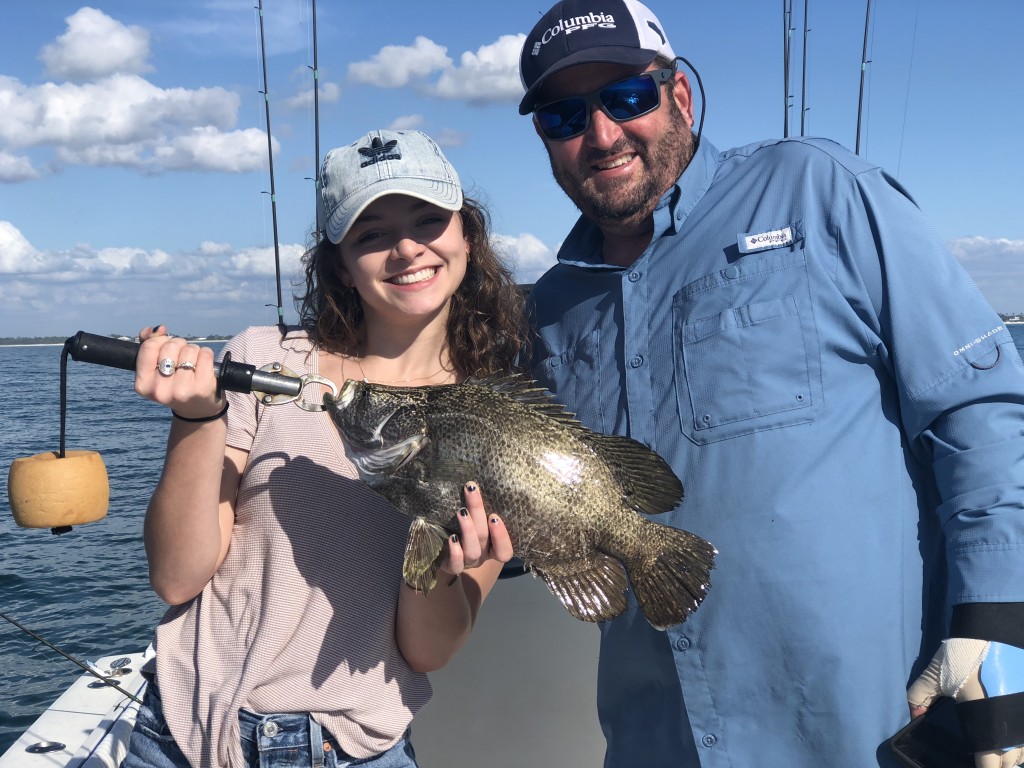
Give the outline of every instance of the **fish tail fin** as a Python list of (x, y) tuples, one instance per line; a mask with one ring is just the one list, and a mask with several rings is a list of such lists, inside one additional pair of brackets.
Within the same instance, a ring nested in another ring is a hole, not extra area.
[(682, 622), (701, 604), (710, 585), (710, 574), (717, 551), (709, 542), (692, 533), (647, 520), (643, 530), (645, 543), (638, 557), (630, 559), (627, 565), (628, 574), (641, 609), (651, 625), (660, 630)]
[(449, 534), (442, 526), (432, 523), (421, 517), (415, 517), (410, 528), (405, 553), (403, 568), (403, 578), (407, 584), (418, 592), (427, 593), (436, 585), (436, 574), (443, 557)]

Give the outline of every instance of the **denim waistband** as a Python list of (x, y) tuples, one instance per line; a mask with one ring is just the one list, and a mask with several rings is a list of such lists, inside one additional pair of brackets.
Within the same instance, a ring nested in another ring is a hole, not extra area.
[(311, 715), (304, 713), (257, 714), (242, 708), (239, 712), (240, 734), (243, 742), (250, 741), (261, 756), (261, 765), (274, 766), (274, 754), (281, 755), (281, 765), (295, 765), (296, 751), (308, 751), (310, 768), (325, 768), (325, 753), (336, 752), (335, 758), (339, 762), (355, 760), (340, 749), (336, 740), (315, 721)]

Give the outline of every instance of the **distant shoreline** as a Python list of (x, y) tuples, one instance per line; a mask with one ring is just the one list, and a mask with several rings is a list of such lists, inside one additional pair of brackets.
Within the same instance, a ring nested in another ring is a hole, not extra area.
[[(8, 343), (0, 342), (0, 349), (8, 347), (15, 347), (19, 348), (30, 347), (62, 347), (65, 341), (53, 342), (43, 342), (17, 341)], [(228, 341), (230, 337), (218, 338), (204, 338), (198, 339), (185, 339), (190, 343), (200, 344), (211, 343), (219, 343)]]

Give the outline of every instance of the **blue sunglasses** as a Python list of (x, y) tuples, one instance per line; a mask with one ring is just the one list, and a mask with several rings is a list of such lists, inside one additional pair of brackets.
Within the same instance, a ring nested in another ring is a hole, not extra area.
[(617, 122), (626, 122), (650, 113), (660, 106), (661, 85), (672, 79), (674, 75), (674, 68), (648, 71), (605, 86), (591, 93), (564, 98), (538, 107), (533, 112), (542, 132), (550, 140), (566, 140), (583, 134), (589, 126), (592, 109), (595, 104), (611, 119)]

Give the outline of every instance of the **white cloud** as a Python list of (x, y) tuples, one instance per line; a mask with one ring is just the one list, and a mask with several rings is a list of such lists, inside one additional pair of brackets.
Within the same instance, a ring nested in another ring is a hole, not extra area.
[(1024, 240), (996, 239), (977, 236), (956, 239), (948, 243), (951, 252), (959, 260), (986, 298), (996, 310), (1005, 314), (1024, 311)]
[(239, 95), (219, 87), (190, 90), (182, 88), (162, 89), (135, 75), (114, 75), (97, 82), (80, 85), (48, 83), (37, 87), (27, 87), (10, 78), (0, 78), (0, 106), (4, 107), (5, 120), (0, 121), (0, 140), (13, 147), (23, 147), (54, 144), (80, 148), (100, 143), (119, 144), (158, 139), (164, 132), (186, 131), (196, 126), (212, 126), (227, 130), (235, 125), (240, 102)]
[[(225, 266), (230, 273), (236, 276), (276, 276), (276, 269), (274, 261), (274, 248), (268, 247), (243, 249), (231, 255)], [(279, 252), (282, 274), (297, 272), (300, 268), (300, 260), (305, 248), (296, 244), (280, 244)]]
[(422, 36), (417, 36), (412, 46), (387, 45), (376, 54), (367, 60), (351, 63), (348, 68), (348, 77), (353, 82), (385, 88), (398, 88), (422, 80), (434, 72), (448, 68), (453, 62), (447, 55), (447, 49)]
[[(311, 86), (300, 91), (282, 102), (285, 108), (291, 110), (299, 110), (314, 106), (314, 90)], [(341, 92), (340, 86), (335, 83), (321, 81), (315, 98), (320, 104), (335, 103), (339, 100)]]
[(513, 268), (517, 283), (533, 283), (549, 268), (556, 263), (556, 251), (531, 234), (525, 233), (518, 236), (500, 235), (494, 235), (494, 245)]
[[(267, 139), (265, 131), (253, 128), (223, 133), (212, 127), (197, 127), (187, 134), (177, 136), (166, 145), (156, 149), (154, 156), (157, 166), (172, 170), (201, 170), (237, 173), (262, 169), (267, 150)], [(281, 150), (276, 138), (271, 137), (272, 147), (275, 154)]]
[(42, 49), (39, 56), (52, 76), (76, 81), (96, 79), (116, 73), (137, 73), (145, 71), (149, 68), (146, 62), (149, 55), (149, 34), (145, 29), (135, 26), (128, 27), (94, 8), (84, 7), (65, 19), (67, 31)]
[[(17, 335), (69, 335), (81, 327), (83, 316), (91, 324), (101, 317), (108, 327), (83, 328), (91, 332), (135, 333), (142, 325), (167, 322), (174, 332), (186, 334), (233, 333), (248, 325), (276, 322), (276, 310), (266, 308), (267, 303), (276, 306), (274, 247), (236, 249), (228, 244), (205, 241), (192, 250), (170, 253), (162, 250), (123, 246), (96, 248), (82, 243), (67, 251), (44, 252), (36, 249), (12, 223), (0, 220), (0, 328), (20, 327)], [(286, 312), (292, 308), (291, 285), (302, 276), (300, 260), (305, 249), (300, 244), (282, 244), (279, 249)], [(39, 329), (25, 333), (24, 328)]]
[(418, 129), (424, 123), (424, 118), (422, 114), (412, 114), (398, 117), (388, 126), (390, 130), (394, 130), (398, 131)]
[(0, 151), (0, 182), (17, 182), (24, 181), (38, 177), (39, 173), (34, 169), (29, 158), (22, 156), (17, 156), (6, 152)]
[[(354, 82), (384, 88), (398, 88), (412, 85), (430, 96), (447, 100), (459, 100), (478, 105), (520, 100), (523, 90), (518, 71), (518, 61), (525, 35), (520, 33), (516, 35), (503, 35), (495, 42), (461, 54), (458, 66), (447, 55), (447, 49), (422, 36), (417, 37), (413, 46), (386, 46), (369, 59), (351, 64), (348, 71), (348, 78)], [(434, 82), (429, 82), (429, 78), (437, 72), (441, 73)]]
[[(68, 165), (119, 166), (147, 173), (196, 170), (241, 173), (261, 168), (266, 154), (266, 134), (260, 129), (236, 130), (241, 97), (227, 88), (162, 88), (141, 77), (149, 54), (149, 33), (140, 27), (129, 27), (93, 8), (84, 7), (67, 18), (67, 31), (43, 49), (41, 55), (55, 81), (34, 85), (0, 74), (0, 183), (14, 183), (38, 177), (42, 167), (49, 173)], [(337, 97), (337, 85), (323, 88), (328, 99)]]
[(452, 128), (444, 128), (437, 132), (433, 137), (436, 142), (440, 147), (445, 148), (457, 147), (462, 146), (466, 143), (467, 137), (465, 133)]
[(472, 104), (481, 104), (505, 102), (519, 100), (524, 92), (518, 70), (518, 62), (525, 35), (502, 35), (495, 43), (482, 46), (475, 52), (464, 52), (460, 58), (460, 66), (446, 69), (431, 90), (434, 95), (448, 100), (465, 100)]
[(40, 273), (49, 268), (46, 257), (35, 249), (15, 226), (9, 222), (0, 220), (0, 274), (12, 275)]

